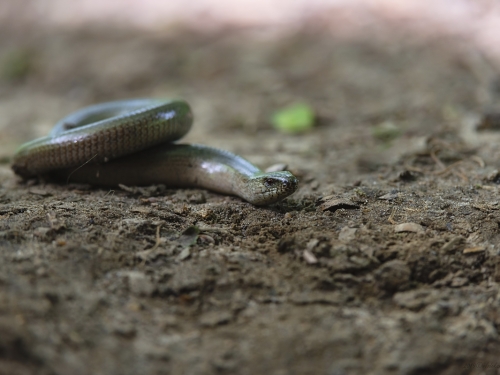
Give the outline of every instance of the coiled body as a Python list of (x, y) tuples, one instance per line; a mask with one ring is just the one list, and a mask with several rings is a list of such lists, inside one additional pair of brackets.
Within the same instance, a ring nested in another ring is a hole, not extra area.
[(195, 187), (238, 196), (256, 205), (264, 205), (276, 202), (293, 193), (297, 187), (299, 181), (288, 171), (265, 173), (245, 159), (226, 151), (198, 145), (180, 145), (171, 143), (185, 135), (190, 129), (193, 118), (189, 105), (183, 101), (162, 101), (147, 99), (138, 99), (105, 103), (87, 107), (68, 116), (59, 122), (48, 136), (23, 144), (16, 153), (12, 167), (17, 174), (25, 178), (41, 175), (47, 175), (60, 179), (106, 186), (112, 186), (120, 184), (135, 185), (164, 184), (171, 187)]

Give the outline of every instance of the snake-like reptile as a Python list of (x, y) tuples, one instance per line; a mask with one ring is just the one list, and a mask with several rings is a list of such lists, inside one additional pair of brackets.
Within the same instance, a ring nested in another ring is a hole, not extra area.
[(246, 160), (227, 151), (199, 145), (177, 144), (172, 143), (185, 135), (190, 129), (193, 117), (189, 104), (182, 100), (166, 101), (147, 99), (136, 99), (110, 102), (89, 106), (73, 113), (58, 122), (47, 136), (23, 144), (15, 154), (12, 167), (15, 172), (24, 178), (46, 175), (59, 179), (105, 186), (164, 184), (169, 187), (188, 187), (201, 188), (225, 194), (235, 195), (255, 205), (268, 205), (279, 201), (293, 193), (298, 187), (298, 179), (288, 171), (264, 172)]

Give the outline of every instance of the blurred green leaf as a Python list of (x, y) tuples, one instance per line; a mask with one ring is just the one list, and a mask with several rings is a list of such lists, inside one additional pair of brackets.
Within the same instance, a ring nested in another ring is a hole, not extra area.
[(300, 103), (284, 108), (274, 113), (271, 120), (274, 127), (282, 132), (291, 133), (299, 133), (307, 131), (313, 127), (315, 118), (313, 109), (308, 105), (303, 103)]
[(398, 138), (402, 133), (401, 129), (397, 126), (391, 121), (386, 121), (372, 128), (372, 132), (373, 136), (380, 141), (387, 145), (388, 145), (394, 140)]

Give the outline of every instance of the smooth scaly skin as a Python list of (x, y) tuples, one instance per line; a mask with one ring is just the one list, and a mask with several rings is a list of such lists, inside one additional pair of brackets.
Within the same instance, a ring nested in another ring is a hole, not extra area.
[(184, 101), (161, 101), (146, 99), (139, 99), (106, 103), (85, 108), (70, 115), (59, 122), (48, 136), (22, 145), (14, 157), (13, 170), (24, 178), (45, 174), (55, 178), (73, 182), (82, 182), (106, 186), (164, 184), (170, 187), (193, 187), (204, 188), (221, 193), (236, 195), (255, 205), (267, 205), (278, 201), (293, 193), (297, 189), (298, 180), (288, 171), (265, 173), (244, 159), (226, 151), (198, 145), (180, 145), (168, 143), (180, 138), (189, 131), (192, 121), (190, 106)]

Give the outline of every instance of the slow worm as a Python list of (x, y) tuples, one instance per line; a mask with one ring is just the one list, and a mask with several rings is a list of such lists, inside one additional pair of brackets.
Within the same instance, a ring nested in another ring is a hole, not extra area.
[(238, 196), (255, 205), (267, 205), (279, 201), (293, 193), (297, 189), (298, 179), (287, 171), (265, 173), (246, 160), (227, 151), (199, 145), (173, 144), (190, 130), (193, 119), (190, 107), (185, 101), (163, 101), (148, 99), (137, 99), (111, 102), (86, 107), (66, 117), (56, 124), (48, 136), (23, 144), (15, 154), (12, 167), (17, 174), (24, 178), (46, 175), (53, 178), (105, 186), (164, 184), (169, 187), (190, 187), (206, 189), (225, 194)]

